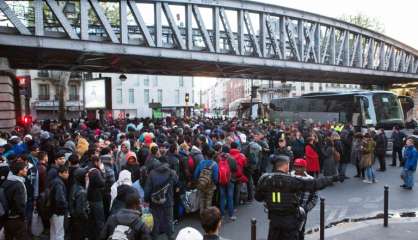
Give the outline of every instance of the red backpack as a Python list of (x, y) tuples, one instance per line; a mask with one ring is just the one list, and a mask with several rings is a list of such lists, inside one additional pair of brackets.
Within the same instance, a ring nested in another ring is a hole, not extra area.
[(188, 157), (188, 163), (187, 161), (188, 165), (188, 168), (191, 174), (192, 175), (193, 175), (195, 168), (195, 162), (192, 156), (190, 154)]
[(231, 173), (229, 164), (228, 159), (221, 157), (219, 160), (218, 166), (219, 172), (219, 185), (224, 186), (228, 185), (230, 181), (231, 177)]

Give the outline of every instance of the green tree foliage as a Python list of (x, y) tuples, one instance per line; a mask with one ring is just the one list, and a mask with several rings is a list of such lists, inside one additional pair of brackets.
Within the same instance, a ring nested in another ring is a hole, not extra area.
[(359, 26), (365, 28), (381, 33), (385, 33), (385, 27), (384, 25), (379, 18), (373, 17), (368, 16), (362, 13), (358, 13), (354, 15), (342, 15), (339, 19)]

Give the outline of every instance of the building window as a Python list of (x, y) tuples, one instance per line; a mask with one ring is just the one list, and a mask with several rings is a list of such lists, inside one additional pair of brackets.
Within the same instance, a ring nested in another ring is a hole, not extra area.
[(77, 85), (72, 84), (70, 85), (69, 86), (69, 101), (78, 101), (79, 99), (79, 97), (77, 89)]
[(180, 104), (180, 91), (179, 90), (175, 90), (175, 104)]
[(147, 75), (144, 79), (144, 86), (148, 86), (147, 87), (149, 86), (149, 78)]
[(314, 87), (312, 83), (310, 86), (310, 91), (314, 91)]
[(144, 89), (144, 101), (145, 103), (149, 103), (150, 96), (149, 95), (149, 89)]
[(122, 90), (123, 89), (119, 88), (117, 89), (116, 90), (116, 102), (117, 104), (121, 104), (123, 103), (122, 94)]
[(129, 104), (133, 104), (135, 103), (134, 94), (134, 88), (133, 90), (132, 88), (128, 90), (128, 100)]
[(37, 75), (39, 76), (37, 77), (45, 77), (45, 78), (49, 77), (49, 71), (47, 70), (39, 70)]
[(319, 87), (319, 91), (323, 91), (323, 88), (321, 84)]
[(179, 87), (184, 87), (184, 79), (185, 78), (181, 77), (179, 79)]
[(157, 97), (159, 103), (162, 103), (163, 99), (163, 90), (161, 89), (159, 89), (157, 93), (158, 94)]
[(158, 77), (155, 77), (153, 80), (153, 87), (157, 87), (158, 85)]
[(305, 85), (303, 83), (301, 86), (301, 91), (305, 91)]
[(38, 99), (41, 100), (50, 100), (50, 94), (49, 85), (47, 84), (39, 84), (39, 92)]

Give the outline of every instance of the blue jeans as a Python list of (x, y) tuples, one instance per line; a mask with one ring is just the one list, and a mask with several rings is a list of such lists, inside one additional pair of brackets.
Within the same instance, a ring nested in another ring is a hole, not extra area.
[(338, 166), (338, 173), (339, 175), (346, 176), (346, 169), (348, 164), (346, 163), (342, 163), (340, 162)]
[(369, 181), (375, 181), (375, 175), (374, 170), (372, 166), (370, 166), (366, 168), (366, 174)]
[(408, 170), (404, 170), (404, 182), (406, 187), (411, 187), (411, 189), (414, 185), (414, 179), (415, 171)]
[(226, 202), (229, 217), (232, 217), (234, 212), (234, 183), (230, 182), (229, 183), (227, 186), (219, 186), (220, 198), (220, 209), (222, 216), (225, 214), (225, 204)]

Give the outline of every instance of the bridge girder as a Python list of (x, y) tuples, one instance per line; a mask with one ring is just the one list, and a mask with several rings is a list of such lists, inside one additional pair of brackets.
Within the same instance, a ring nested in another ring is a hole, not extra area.
[[(346, 22), (315, 14), (283, 7), (249, 1), (229, 0), (218, 1), (196, 0), (144, 0), (140, 1), (126, 0), (118, 1), (120, 22), (115, 26), (111, 24), (102, 7), (105, 1), (91, 0), (81, 0), (78, 6), (79, 21), (72, 21), (63, 11), (62, 6), (51, 0), (34, 0), (34, 20), (33, 27), (29, 27), (28, 20), (19, 18), (6, 1), (0, 0), (0, 10), (14, 26), (8, 27), (0, 27), (0, 56), (8, 58), (12, 68), (27, 68), (136, 73), (272, 79), (276, 80), (309, 81), (374, 84), (385, 84), (418, 81), (418, 51), (402, 43), (383, 35)], [(43, 11), (45, 7), (49, 8), (59, 22), (61, 31), (47, 25), (44, 20)], [(154, 19), (153, 25), (146, 25), (144, 18), (147, 14), (141, 4), (152, 6)], [(186, 19), (183, 25), (174, 19), (173, 6), (182, 8)], [(100, 21), (101, 26), (89, 26), (89, 7)], [(127, 19), (127, 12), (132, 13), (134, 21), (133, 26)], [(83, 62), (76, 62), (80, 55), (84, 55)], [(167, 23), (162, 22), (164, 15)], [(102, 57), (97, 61), (97, 54)]]

